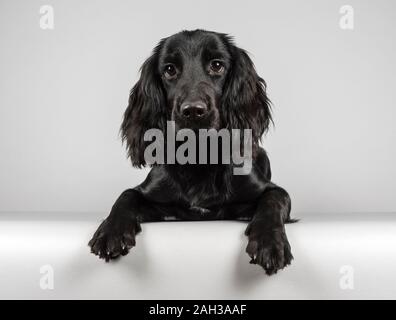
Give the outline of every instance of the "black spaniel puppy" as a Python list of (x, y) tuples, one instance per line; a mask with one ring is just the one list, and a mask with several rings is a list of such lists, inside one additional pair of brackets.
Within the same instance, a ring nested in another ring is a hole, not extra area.
[(123, 192), (113, 206), (109, 216), (102, 222), (89, 244), (92, 252), (107, 261), (126, 254), (135, 244), (135, 237), (141, 230), (141, 222), (172, 220), (250, 220), (245, 233), (248, 238), (247, 252), (251, 258), (251, 263), (261, 265), (269, 275), (288, 265), (293, 258), (283, 224), (296, 221), (290, 218), (291, 203), (288, 192), (271, 182), (270, 163), (265, 151), (259, 145), (259, 141), (271, 122), (270, 102), (267, 97), (265, 81), (256, 73), (253, 63), (245, 51), (235, 46), (230, 37), (224, 34), (200, 30), (181, 32), (160, 41), (149, 58), (142, 65), (140, 78), (131, 91), (121, 130), (123, 139), (126, 143), (129, 156), (134, 166), (141, 167), (148, 164), (144, 157), (148, 142), (144, 137), (146, 131), (154, 128), (166, 131), (167, 121), (174, 121), (177, 131), (182, 128), (199, 129), (251, 129), (252, 143), (252, 165), (249, 174), (233, 175), (233, 161), (216, 164), (185, 164), (175, 163), (151, 164), (152, 168), (145, 181), (136, 187)]

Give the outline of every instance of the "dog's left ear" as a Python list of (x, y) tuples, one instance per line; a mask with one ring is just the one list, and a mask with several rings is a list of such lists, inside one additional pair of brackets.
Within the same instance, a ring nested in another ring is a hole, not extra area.
[(253, 145), (258, 145), (260, 138), (267, 129), (272, 121), (271, 112), (270, 101), (267, 96), (266, 91), (266, 83), (257, 73), (253, 63), (248, 55), (244, 50), (232, 45), (230, 49), (231, 53), (232, 61), (231, 69), (227, 77), (222, 103), (222, 113), (224, 123), (226, 123), (230, 129), (252, 129), (253, 141)]

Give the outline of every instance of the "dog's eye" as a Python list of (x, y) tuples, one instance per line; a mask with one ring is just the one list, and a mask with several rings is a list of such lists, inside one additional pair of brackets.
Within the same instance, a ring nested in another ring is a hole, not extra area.
[(218, 60), (212, 60), (210, 63), (210, 73), (213, 74), (220, 74), (224, 72), (224, 66), (222, 62)]
[(165, 66), (164, 71), (164, 76), (168, 79), (174, 79), (176, 77), (177, 73), (176, 67), (172, 64), (169, 64)]

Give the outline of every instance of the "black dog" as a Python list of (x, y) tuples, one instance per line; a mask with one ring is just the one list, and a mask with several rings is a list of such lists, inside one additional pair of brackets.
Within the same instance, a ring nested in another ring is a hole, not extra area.
[(125, 254), (135, 245), (135, 235), (141, 231), (140, 222), (167, 220), (171, 217), (180, 220), (250, 220), (245, 233), (248, 237), (247, 251), (252, 263), (261, 265), (269, 275), (288, 265), (293, 258), (283, 224), (295, 221), (290, 218), (291, 201), (287, 192), (270, 181), (271, 173), (269, 160), (265, 152), (259, 145), (259, 140), (271, 122), (270, 103), (266, 93), (266, 83), (257, 74), (253, 64), (245, 51), (235, 46), (228, 35), (200, 30), (184, 31), (162, 40), (142, 66), (140, 79), (131, 91), (121, 130), (132, 164), (138, 167), (145, 166), (144, 151), (148, 143), (142, 138), (147, 129), (156, 128), (165, 131), (167, 119), (175, 121), (177, 128), (252, 129), (253, 161), (251, 173), (247, 175), (232, 175), (232, 164), (183, 164), (168, 164), (154, 165), (145, 181), (141, 185), (123, 192), (113, 206), (110, 215), (99, 227), (89, 244), (93, 253), (107, 261)]

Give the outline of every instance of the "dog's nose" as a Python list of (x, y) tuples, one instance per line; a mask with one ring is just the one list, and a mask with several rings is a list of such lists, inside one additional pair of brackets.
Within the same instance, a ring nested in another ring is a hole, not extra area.
[(199, 119), (205, 117), (206, 114), (208, 110), (207, 105), (202, 101), (196, 101), (192, 102), (184, 102), (181, 106), (181, 113), (184, 118), (190, 120)]

